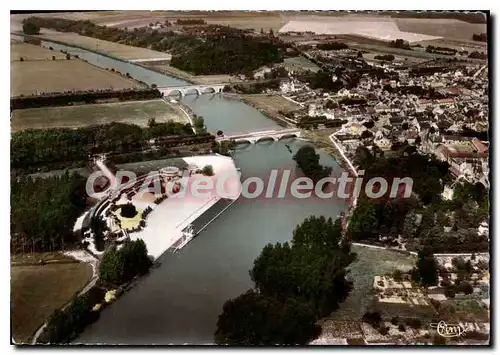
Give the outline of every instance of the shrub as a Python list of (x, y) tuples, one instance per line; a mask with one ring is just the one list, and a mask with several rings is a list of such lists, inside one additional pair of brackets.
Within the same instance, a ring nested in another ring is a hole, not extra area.
[(370, 324), (375, 327), (378, 326), (381, 320), (381, 316), (379, 312), (378, 311), (375, 311), (371, 312), (366, 312), (363, 316), (362, 320), (365, 322)]
[(392, 277), (393, 277), (395, 281), (402, 281), (402, 278), (403, 274), (401, 270), (397, 269), (393, 271)]
[(127, 204), (122, 206), (121, 208), (120, 215), (126, 218), (132, 218), (136, 216), (137, 214), (137, 210), (135, 206), (131, 203), (127, 203)]
[(470, 283), (466, 281), (461, 281), (457, 288), (457, 292), (462, 292), (466, 294), (466, 295), (474, 293), (473, 292), (473, 287)]
[(454, 298), (455, 296), (456, 290), (455, 292), (455, 287), (451, 286), (450, 286), (445, 289), (444, 294), (447, 298)]
[(211, 176), (215, 173), (213, 171), (213, 167), (210, 165), (205, 165), (202, 170), (202, 174), (206, 176)]
[(399, 318), (396, 316), (395, 316), (391, 319), (391, 323), (394, 325), (398, 325), (399, 321)]
[(379, 331), (380, 334), (385, 336), (386, 335), (387, 335), (389, 330), (388, 327), (384, 326), (380, 328)]
[(419, 329), (422, 325), (422, 323), (420, 319), (418, 318), (411, 318), (406, 321), (406, 324), (412, 328), (417, 329)]
[(398, 327), (398, 330), (401, 332), (405, 332), (406, 330), (405, 326), (402, 324), (401, 323)]

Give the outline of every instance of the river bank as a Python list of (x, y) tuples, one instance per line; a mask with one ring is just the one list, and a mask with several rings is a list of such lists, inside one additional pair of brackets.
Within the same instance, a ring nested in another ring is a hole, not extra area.
[(268, 106), (263, 105), (257, 100), (250, 98), (250, 96), (256, 96), (254, 95), (243, 94), (235, 93), (224, 93), (223, 95), (228, 98), (233, 100), (237, 100), (243, 102), (247, 105), (256, 109), (267, 117), (275, 122), (280, 126), (284, 128), (288, 128), (295, 127), (295, 122), (280, 114), (275, 111), (271, 111)]

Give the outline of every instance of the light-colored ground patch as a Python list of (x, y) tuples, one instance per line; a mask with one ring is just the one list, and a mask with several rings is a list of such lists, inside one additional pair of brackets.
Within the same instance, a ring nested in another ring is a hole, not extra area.
[(280, 111), (287, 112), (292, 112), (300, 109), (300, 106), (290, 101), (285, 99), (279, 95), (257, 94), (251, 94), (247, 95), (242, 95), (242, 97), (257, 107), (264, 109), (266, 111), (276, 114)]
[(11, 313), (12, 335), (17, 343), (28, 342), (35, 332), (55, 310), (64, 306), (82, 289), (92, 276), (92, 269), (89, 264), (77, 263), (69, 263), (67, 264), (56, 264), (41, 266), (19, 266), (11, 267)]
[(20, 61), (21, 56), (24, 61), (41, 60), (52, 60), (53, 55), (57, 59), (63, 59), (64, 61), (66, 55), (63, 53), (44, 48), (43, 47), (31, 44), (18, 42), (12, 43), (11, 41), (11, 49), (10, 47), (11, 56), (10, 58), (11, 62)]
[(320, 69), (317, 65), (310, 61), (306, 58), (302, 56), (298, 56), (300, 57), (286, 58), (284, 60), (284, 66), (285, 66), (287, 70), (301, 70), (299, 69), (315, 72), (319, 71)]
[(155, 118), (158, 123), (165, 122), (168, 120), (172, 120), (176, 122), (187, 123), (189, 122), (186, 117), (179, 109), (164, 101), (158, 98), (158, 100), (138, 101), (85, 105), (14, 110), (11, 126), (12, 132), (30, 129), (43, 129), (60, 127), (67, 128), (74, 128), (97, 124), (103, 124), (115, 122), (134, 124), (144, 127), (148, 125), (148, 118)]
[(380, 39), (387, 41), (395, 40), (399, 38), (412, 42), (426, 40), (434, 39), (440, 36), (432, 36), (400, 30), (395, 22), (392, 18), (374, 17), (369, 16), (365, 17), (357, 16), (332, 17), (320, 16), (301, 16), (303, 17), (291, 18), (279, 31), (280, 33), (287, 32), (303, 32), (310, 31), (319, 34), (327, 34), (331, 35), (340, 34), (353, 34)]
[(197, 76), (173, 67), (168, 64), (163, 64), (151, 62), (142, 63), (142, 64), (160, 71), (168, 75), (172, 75), (189, 81), (198, 84), (207, 85), (212, 84), (231, 83), (235, 83), (242, 82), (242, 80), (236, 77), (228, 75), (201, 75)]
[(26, 95), (45, 93), (73, 91), (100, 90), (104, 89), (117, 90), (129, 88), (138, 88), (143, 86), (133, 80), (91, 65), (81, 60), (73, 59), (69, 60), (16, 62), (11, 62), (11, 96)]
[(487, 32), (487, 24), (473, 24), (458, 20), (448, 19), (427, 19), (406, 18), (402, 19), (394, 19), (400, 31), (420, 33), (426, 35), (441, 37), (462, 39), (471, 40), (473, 34), (483, 33)]

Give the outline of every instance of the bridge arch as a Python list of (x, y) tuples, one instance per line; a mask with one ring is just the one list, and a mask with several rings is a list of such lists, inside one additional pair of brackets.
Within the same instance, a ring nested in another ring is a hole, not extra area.
[(216, 89), (212, 87), (204, 87), (199, 90), (201, 94), (213, 93), (217, 93)]
[(257, 138), (255, 143), (271, 141), (275, 141), (275, 138), (271, 136), (264, 136), (259, 138)]
[(279, 137), (278, 140), (279, 142), (279, 140), (288, 139), (297, 138), (297, 134), (295, 133), (291, 133), (289, 134), (285, 134)]
[(184, 95), (184, 91), (180, 89), (172, 89), (169, 91), (167, 91), (165, 96), (180, 96), (182, 98)]
[(193, 88), (188, 88), (184, 90), (184, 95), (189, 95), (193, 94), (193, 92), (197, 95), (199, 96), (202, 95), (201, 91), (196, 87), (191, 87)]
[(238, 138), (240, 139), (236, 139), (234, 143), (237, 145), (242, 145), (253, 144), (252, 140), (247, 138)]

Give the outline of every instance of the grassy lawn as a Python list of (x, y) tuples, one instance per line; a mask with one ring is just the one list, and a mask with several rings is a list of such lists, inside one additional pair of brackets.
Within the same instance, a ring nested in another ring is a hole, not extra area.
[(29, 129), (43, 129), (60, 127), (71, 128), (75, 128), (90, 125), (117, 122), (147, 126), (149, 118), (154, 117), (158, 123), (168, 120), (173, 120), (177, 122), (188, 123), (187, 118), (178, 110), (159, 98), (158, 100), (137, 101), (113, 103), (44, 108), (14, 110), (13, 115), (11, 128), (13, 132)]
[(65, 262), (70, 263), (75, 262), (75, 259), (61, 253), (55, 252), (36, 252), (34, 253), (27, 253), (17, 254), (11, 255), (11, 263), (16, 264), (27, 264), (36, 263), (43, 259), (44, 262), (51, 261), (57, 261), (62, 263)]
[(77, 263), (37, 266), (19, 266), (11, 267), (11, 319), (12, 335), (17, 343), (29, 342), (36, 331), (54, 311), (66, 305), (76, 293), (80, 291), (90, 279), (92, 275), (92, 269), (89, 264)]
[(373, 284), (374, 276), (388, 273), (392, 273), (395, 269), (408, 270), (414, 265), (416, 258), (412, 256), (406, 255), (391, 251), (357, 246), (352, 246), (352, 250), (357, 254), (357, 258), (349, 267), (349, 276), (354, 282), (354, 287), (346, 300), (340, 304), (340, 309), (333, 313), (333, 318), (337, 320), (360, 320), (365, 312), (365, 308), (369, 305), (372, 295)]

